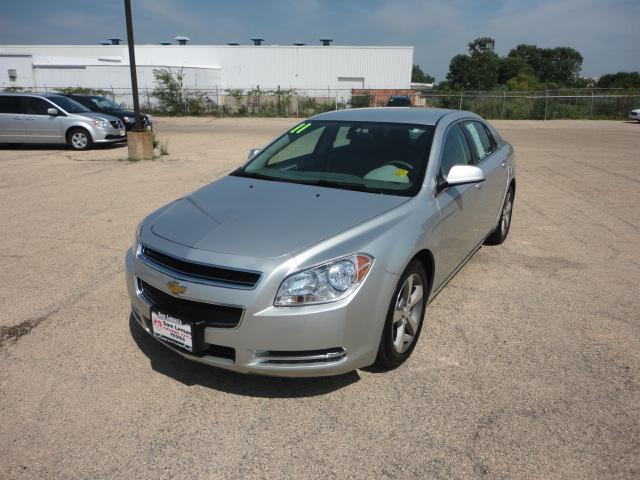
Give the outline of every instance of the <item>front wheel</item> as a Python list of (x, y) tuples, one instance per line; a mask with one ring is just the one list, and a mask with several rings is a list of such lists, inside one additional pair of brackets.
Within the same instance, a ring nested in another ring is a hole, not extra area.
[(499, 222), (492, 234), (485, 240), (485, 244), (490, 245), (498, 245), (503, 243), (506, 239), (508, 235), (512, 218), (514, 199), (514, 189), (512, 185), (507, 192), (504, 202)]
[(69, 131), (67, 135), (67, 143), (69, 147), (75, 150), (85, 150), (91, 148), (93, 142), (91, 136), (88, 131), (81, 128), (74, 128)]
[(394, 293), (380, 341), (377, 358), (374, 365), (384, 370), (390, 370), (399, 366), (411, 355), (419, 337), (425, 315), (428, 290), (427, 276), (423, 266), (418, 260), (412, 260), (401, 276)]

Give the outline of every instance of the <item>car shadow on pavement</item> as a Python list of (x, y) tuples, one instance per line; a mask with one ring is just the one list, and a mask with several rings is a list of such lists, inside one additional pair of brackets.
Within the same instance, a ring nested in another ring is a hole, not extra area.
[(287, 398), (316, 396), (326, 394), (356, 382), (361, 378), (356, 371), (337, 376), (310, 378), (284, 378), (242, 374), (190, 361), (162, 345), (142, 329), (131, 314), (129, 318), (129, 328), (132, 337), (142, 352), (149, 358), (151, 366), (154, 370), (189, 386), (198, 385), (233, 394), (257, 397), (272, 398)]
[(60, 151), (79, 152), (95, 150), (109, 150), (127, 146), (127, 142), (117, 142), (119, 143), (99, 144), (95, 144), (88, 150), (74, 150), (63, 144), (0, 144), (0, 150), (31, 151), (44, 151), (48, 150), (55, 151)]

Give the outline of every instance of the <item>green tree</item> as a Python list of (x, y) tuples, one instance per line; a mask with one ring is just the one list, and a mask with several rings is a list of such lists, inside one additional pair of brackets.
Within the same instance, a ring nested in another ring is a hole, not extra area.
[(182, 69), (175, 73), (166, 67), (161, 69), (154, 69), (153, 73), (156, 85), (152, 93), (158, 100), (159, 104), (159, 109), (163, 112), (172, 115), (180, 115), (183, 111), (185, 90), (184, 87), (184, 75)]
[(414, 63), (412, 70), (411, 82), (416, 83), (435, 83), (435, 78), (428, 74), (424, 73), (420, 66)]
[(571, 86), (578, 80), (582, 65), (583, 59), (582, 55), (574, 49), (569, 47), (541, 48), (534, 45), (522, 44), (517, 46), (509, 52), (508, 58), (518, 58), (526, 62), (541, 82), (553, 82), (565, 86)]
[(636, 72), (619, 72), (612, 74), (606, 74), (600, 77), (597, 82), (597, 86), (600, 88), (617, 88), (636, 89), (640, 89), (640, 72), (634, 71)]
[(509, 80), (523, 74), (535, 76), (534, 72), (530, 65), (523, 59), (518, 57), (504, 57), (499, 59), (499, 66), (498, 85), (504, 85)]
[(509, 79), (506, 83), (508, 90), (527, 91), (533, 91), (539, 88), (539, 82), (536, 76), (532, 74), (522, 73), (516, 76)]
[(495, 88), (498, 82), (500, 70), (500, 58), (494, 51), (495, 41), (488, 37), (481, 37), (474, 40), (468, 44), (469, 55), (457, 55), (451, 60), (447, 77), (448, 82), (453, 85), (464, 89), (487, 90), (491, 90)]
[(471, 55), (487, 54), (494, 53), (495, 47), (495, 40), (489, 37), (478, 37), (468, 44), (468, 50)]

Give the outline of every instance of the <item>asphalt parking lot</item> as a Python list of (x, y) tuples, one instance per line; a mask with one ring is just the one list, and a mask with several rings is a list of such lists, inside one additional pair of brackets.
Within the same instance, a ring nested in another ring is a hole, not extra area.
[(128, 163), (123, 147), (81, 152), (39, 147), (0, 148), (0, 362), (0, 478), (137, 478), (631, 478), (640, 476), (640, 125), (626, 122), (582, 121), (497, 121), (493, 123), (515, 147), (520, 170), (510, 239), (500, 247), (483, 247), (430, 305), (423, 334), (410, 361), (391, 373), (359, 371), (339, 377), (316, 379), (280, 379), (239, 375), (188, 362), (144, 335), (130, 320), (122, 262), (138, 221), (157, 207), (225, 174), (244, 161), (248, 149), (262, 144), (295, 122), (287, 119), (158, 119), (155, 128), (168, 143), (170, 155), (151, 162)]

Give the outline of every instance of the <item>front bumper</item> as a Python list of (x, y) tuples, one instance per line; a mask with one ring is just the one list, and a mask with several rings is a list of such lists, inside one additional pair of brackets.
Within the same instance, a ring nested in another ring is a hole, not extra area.
[[(236, 328), (221, 328), (205, 327), (204, 332), (205, 354), (193, 355), (159, 340), (163, 345), (190, 360), (238, 372), (291, 377), (322, 376), (342, 374), (372, 364), (376, 358), (380, 337), (393, 291), (398, 277), (376, 267), (375, 263), (366, 280), (354, 294), (338, 302), (304, 307), (280, 307), (255, 305), (257, 299), (265, 295), (260, 289), (272, 289), (273, 282), (261, 281), (253, 290), (239, 289), (179, 281), (186, 286), (192, 301), (241, 306), (245, 310)], [(147, 265), (130, 250), (126, 254), (126, 282), (134, 318), (145, 331), (152, 335), (150, 319), (152, 303), (140, 288), (142, 281), (170, 295), (166, 285), (174, 278)], [(268, 295), (273, 299), (275, 290)]]
[(104, 127), (106, 128), (93, 128), (92, 132), (93, 142), (99, 144), (112, 143), (125, 142), (127, 141), (126, 130), (123, 126), (123, 128)]

